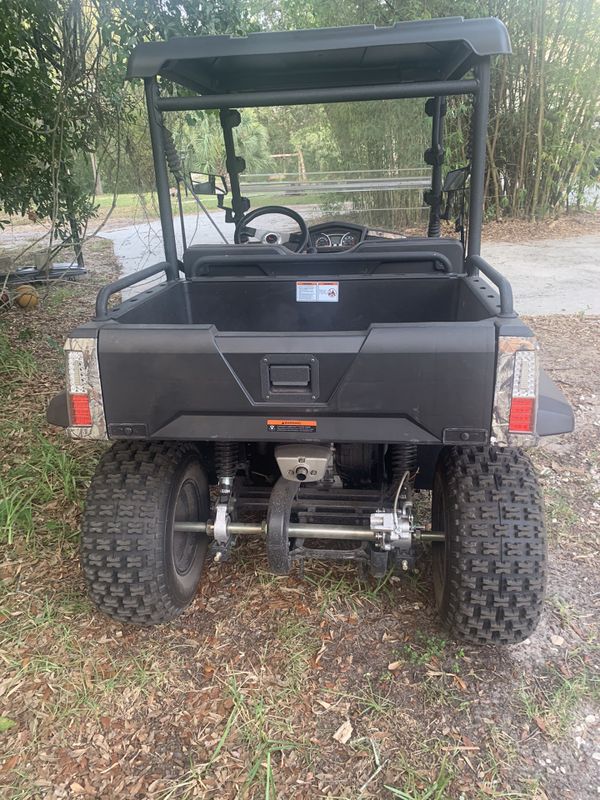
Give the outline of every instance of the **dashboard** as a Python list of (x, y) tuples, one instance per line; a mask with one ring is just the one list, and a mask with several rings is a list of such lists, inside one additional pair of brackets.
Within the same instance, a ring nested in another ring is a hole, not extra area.
[[(310, 247), (320, 252), (334, 252), (338, 250), (349, 250), (367, 238), (368, 229), (364, 226), (345, 222), (328, 222), (309, 227)], [(294, 234), (290, 236), (290, 244), (297, 244), (300, 240), (299, 234)]]
[(367, 232), (366, 229), (359, 226), (351, 227), (346, 224), (341, 225), (337, 224), (325, 224), (309, 229), (311, 245), (318, 250), (348, 249), (354, 247), (365, 238)]

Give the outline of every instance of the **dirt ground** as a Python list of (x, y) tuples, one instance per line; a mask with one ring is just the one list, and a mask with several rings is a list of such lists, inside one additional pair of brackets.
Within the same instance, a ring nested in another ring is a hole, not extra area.
[(91, 317), (95, 287), (116, 272), (108, 242), (92, 242), (89, 280), (51, 288), (35, 309), (0, 313), (0, 523), (0, 796), (4, 798), (139, 798), (266, 799), (401, 798), (405, 800), (588, 800), (600, 792), (600, 710), (598, 706), (598, 612), (600, 584), (596, 562), (600, 536), (600, 319), (586, 316), (538, 317), (531, 321), (542, 343), (544, 364), (576, 408), (576, 433), (548, 442), (533, 455), (544, 489), (549, 535), (550, 571), (546, 610), (540, 628), (525, 644), (504, 648), (477, 648), (449, 640), (435, 618), (426, 557), (415, 575), (360, 583), (354, 568), (310, 565), (304, 578), (269, 576), (260, 542), (246, 542), (225, 565), (209, 565), (196, 601), (176, 623), (145, 631), (117, 625), (95, 612), (86, 597), (77, 560), (78, 521), (87, 483), (102, 445), (70, 442), (43, 421), (45, 404), (62, 382), (62, 341), (73, 324)]

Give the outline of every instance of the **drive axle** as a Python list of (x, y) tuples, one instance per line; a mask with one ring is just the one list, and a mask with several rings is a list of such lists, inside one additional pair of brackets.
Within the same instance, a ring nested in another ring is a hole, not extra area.
[[(306, 525), (290, 523), (288, 529), (290, 538), (313, 539), (326, 539), (376, 541), (376, 535), (371, 529), (352, 526), (332, 525), (320, 525), (310, 524)], [(266, 521), (259, 523), (228, 522), (227, 527), (227, 533), (232, 536), (250, 536), (255, 535), (262, 536), (266, 535), (267, 526)], [(191, 532), (213, 534), (214, 530), (214, 524), (211, 520), (207, 522), (175, 522), (174, 527), (175, 532)], [(430, 542), (445, 541), (445, 533), (419, 529), (415, 529), (414, 534), (415, 541)]]

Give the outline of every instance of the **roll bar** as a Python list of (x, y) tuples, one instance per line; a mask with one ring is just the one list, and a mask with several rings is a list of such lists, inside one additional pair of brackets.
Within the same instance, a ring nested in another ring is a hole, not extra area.
[(111, 296), (125, 288), (132, 286), (148, 278), (164, 272), (168, 282), (173, 282), (179, 279), (178, 273), (174, 275), (170, 262), (161, 262), (125, 276), (103, 287), (99, 292), (96, 299), (95, 310), (96, 319), (106, 319), (108, 315), (108, 302)]
[(188, 96), (159, 97), (155, 105), (159, 111), (179, 111), (253, 107), (262, 107), (374, 100), (383, 100), (478, 93), (479, 84), (476, 79), (442, 81), (425, 81), (364, 86), (277, 90), (254, 92), (242, 92)]
[(501, 273), (494, 268), (479, 255), (471, 255), (466, 259), (465, 264), (467, 275), (474, 276), (480, 272), (492, 282), (498, 289), (500, 297), (500, 302), (501, 312), (499, 316), (512, 318), (518, 316), (514, 310), (513, 295), (511, 284)]

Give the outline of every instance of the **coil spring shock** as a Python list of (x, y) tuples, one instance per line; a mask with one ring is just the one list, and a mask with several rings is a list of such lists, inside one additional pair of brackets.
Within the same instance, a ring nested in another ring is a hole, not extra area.
[(239, 447), (237, 442), (215, 442), (215, 467), (218, 478), (229, 477), (234, 477), (239, 461)]
[(417, 469), (417, 445), (410, 443), (402, 443), (398, 444), (394, 444), (390, 446), (390, 451), (392, 478), (394, 482), (399, 481), (407, 470), (411, 474)]

